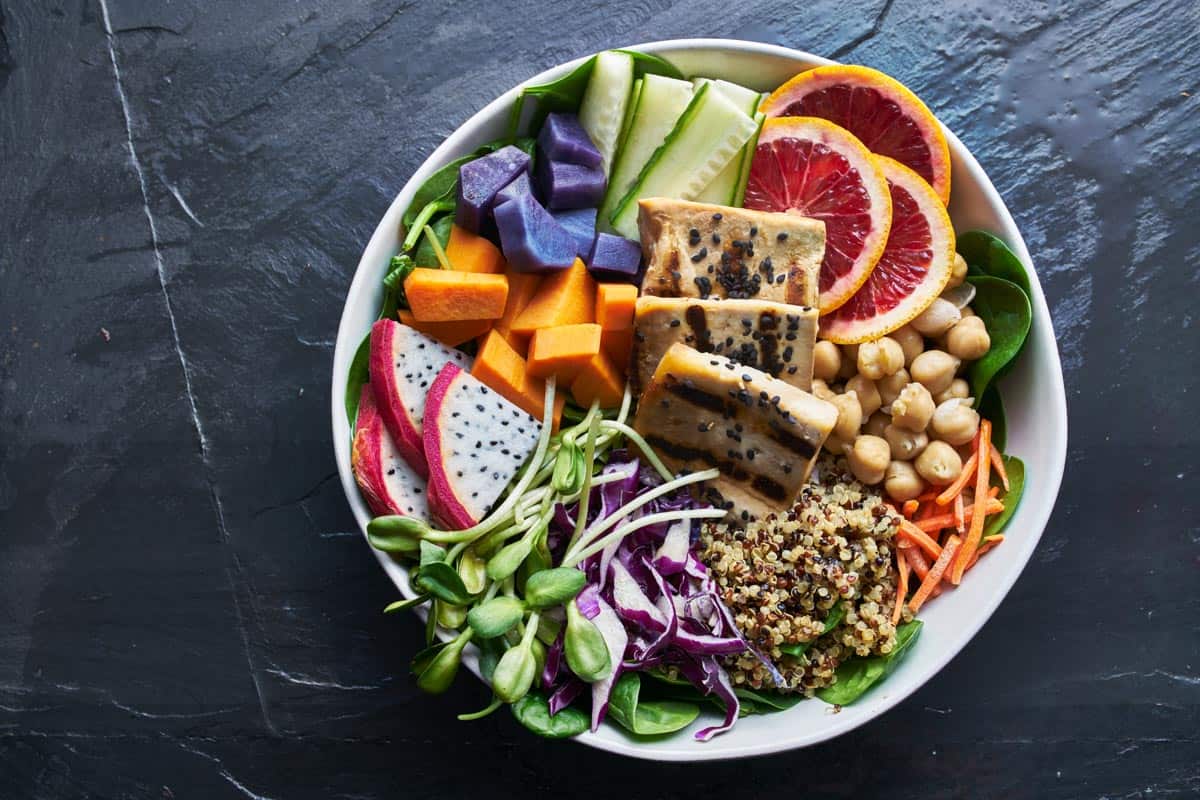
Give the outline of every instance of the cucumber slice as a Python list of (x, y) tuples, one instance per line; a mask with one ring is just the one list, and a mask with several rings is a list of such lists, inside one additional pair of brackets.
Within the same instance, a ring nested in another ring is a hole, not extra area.
[(614, 172), (616, 168), (616, 164), (621, 160), (621, 153), (629, 136), (634, 113), (639, 103), (644, 81), (644, 78), (640, 77), (634, 80), (622, 125), (617, 147), (614, 154)]
[(601, 154), (604, 173), (608, 176), (633, 84), (634, 58), (627, 53), (615, 51), (605, 51), (597, 55), (580, 107), (579, 120)]
[(730, 161), (734, 159), (756, 130), (756, 122), (710, 85), (704, 85), (698, 91), (666, 139), (643, 168), (634, 184), (622, 199), (612, 218), (613, 227), (621, 235), (634, 240), (638, 239), (638, 200), (647, 197), (665, 197), (693, 200)]
[(653, 154), (661, 145), (689, 104), (693, 93), (691, 83), (657, 75), (647, 75), (642, 79), (640, 92), (635, 90), (636, 101), (629, 116), (628, 129), (615, 159), (607, 190), (598, 215), (598, 224), (603, 230), (611, 231), (611, 216)]
[(711, 83), (714, 90), (719, 91), (748, 115), (759, 120), (755, 133), (744, 147), (742, 153), (731, 161), (696, 198), (698, 201), (731, 206), (739, 206), (744, 193), (745, 179), (748, 175), (750, 162), (752, 158), (757, 139), (757, 130), (761, 128), (761, 119), (758, 119), (757, 110), (762, 98), (760, 93), (727, 81), (702, 78), (696, 78), (693, 82), (698, 88), (706, 83)]
[(754, 115), (756, 128), (754, 133), (743, 148), (740, 167), (734, 195), (730, 205), (742, 208), (750, 170), (763, 124), (765, 120), (765, 114), (759, 112)]

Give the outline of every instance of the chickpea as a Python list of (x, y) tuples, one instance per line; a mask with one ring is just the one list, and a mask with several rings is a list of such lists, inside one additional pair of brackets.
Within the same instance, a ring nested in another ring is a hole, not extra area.
[(843, 345), (841, 348), (841, 361), (838, 376), (843, 379), (848, 379), (857, 373), (857, 358), (860, 347), (857, 343), (850, 345)]
[(854, 444), (847, 453), (847, 458), (851, 471), (858, 480), (867, 485), (876, 485), (884, 479), (890, 460), (890, 449), (888, 443), (880, 437), (869, 435), (860, 435), (854, 440)]
[(846, 455), (846, 449), (851, 446), (843, 439), (832, 433), (826, 437), (823, 447), (827, 451), (836, 456), (842, 456)]
[(963, 467), (963, 462), (957, 451), (950, 445), (941, 441), (932, 441), (916, 459), (914, 465), (917, 472), (923, 479), (933, 485), (944, 486), (949, 484), (959, 477)]
[(835, 392), (831, 390), (825, 380), (819, 379), (813, 379), (810, 393), (819, 399), (828, 401), (837, 396)]
[(885, 489), (890, 497), (894, 500), (900, 502), (918, 497), (924, 491), (924, 483), (912, 465), (904, 461), (893, 461), (888, 465), (885, 475)]
[(936, 338), (944, 333), (961, 319), (961, 311), (952, 303), (939, 297), (923, 312), (914, 319), (910, 323), (915, 330), (927, 338)]
[(842, 360), (840, 350), (836, 344), (823, 340), (817, 342), (814, 347), (812, 357), (814, 378), (820, 379), (827, 382), (835, 379), (838, 375)]
[(838, 409), (838, 418), (831, 434), (849, 443), (858, 435), (862, 421), (863, 413), (855, 392), (851, 391), (835, 396), (828, 401)]
[(883, 406), (888, 407), (897, 399), (904, 387), (908, 385), (911, 379), (908, 371), (902, 368), (895, 373), (885, 377), (875, 382), (880, 395)]
[(983, 320), (977, 316), (970, 316), (961, 320), (951, 328), (947, 334), (947, 346), (950, 354), (959, 359), (970, 361), (977, 360), (987, 353), (990, 347), (990, 338)]
[(923, 353), (914, 360), (910, 370), (912, 378), (926, 387), (932, 395), (937, 395), (949, 388), (961, 363), (960, 359), (940, 350), (931, 350)]
[(910, 325), (905, 325), (890, 333), (889, 337), (900, 343), (904, 356), (904, 367), (909, 368), (914, 360), (924, 349), (924, 337)]
[(934, 396), (934, 400), (939, 406), (948, 400), (955, 398), (965, 398), (969, 396), (970, 387), (966, 380), (959, 378), (955, 378), (947, 389), (943, 392)]
[(890, 446), (893, 458), (897, 460), (908, 461), (920, 455), (929, 443), (928, 435), (924, 432), (914, 432), (889, 423), (884, 429), (884, 437)]
[(883, 337), (875, 341), (863, 343), (858, 347), (857, 360), (858, 373), (872, 380), (876, 380), (893, 374), (900, 369), (904, 368), (904, 352), (899, 343), (890, 337)]
[(957, 287), (963, 283), (968, 273), (968, 266), (966, 261), (960, 254), (956, 253), (951, 275), (947, 288)]
[(892, 416), (894, 425), (916, 432), (924, 431), (927, 426), (935, 410), (932, 396), (927, 388), (919, 383), (909, 383), (901, 392), (899, 396), (892, 404)]
[(980, 415), (970, 405), (969, 398), (952, 398), (940, 404), (934, 412), (931, 421), (931, 433), (938, 439), (951, 445), (959, 446), (967, 444), (974, 438), (980, 423)]
[(879, 392), (873, 381), (861, 375), (857, 375), (846, 381), (845, 388), (848, 392), (853, 391), (857, 396), (863, 417), (867, 418), (876, 412), (882, 404)]
[(864, 425), (863, 430), (865, 434), (879, 437), (883, 437), (885, 429), (891, 422), (890, 416), (879, 410), (872, 414)]

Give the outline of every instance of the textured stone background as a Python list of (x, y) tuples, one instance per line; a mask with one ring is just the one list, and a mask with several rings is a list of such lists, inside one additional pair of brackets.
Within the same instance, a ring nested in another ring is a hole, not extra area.
[[(1118, 3), (964, 2), (798, 3), (777, 0), (424, 2), (388, 0), (0, 0), (0, 797), (322, 798), (504, 796), (689, 797), (709, 796), (1106, 798), (1200, 797), (1200, 527), (1196, 526), (1197, 344), (1191, 303), (1198, 298), (1200, 6), (1188, 0)], [(326, 398), (334, 330), (359, 251), (395, 192), (438, 141), (499, 91), (554, 63), (612, 45), (690, 35), (761, 39), (877, 66), (914, 87), (978, 155), (1019, 220), (1050, 298), (1070, 396), (1071, 448), (1062, 496), (1037, 555), (996, 617), (935, 681), (877, 722), (823, 747), (743, 764), (649, 765), (527, 736), (504, 714), (466, 726), (451, 712), (483, 705), (483, 688), (463, 679), (445, 700), (421, 696), (404, 673), (419, 638), (417, 621), (377, 613), (395, 594), (356, 532), (334, 472)]]

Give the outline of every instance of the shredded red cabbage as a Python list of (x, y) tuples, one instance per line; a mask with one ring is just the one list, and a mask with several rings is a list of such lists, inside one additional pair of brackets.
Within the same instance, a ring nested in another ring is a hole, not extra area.
[[(582, 614), (600, 628), (616, 665), (610, 678), (592, 685), (592, 730), (596, 729), (606, 714), (613, 685), (622, 673), (672, 667), (704, 694), (716, 696), (725, 706), (724, 723), (701, 730), (695, 737), (703, 741), (732, 727), (741, 707), (720, 658), (745, 651), (755, 652), (775, 675), (776, 667), (750, 647), (736, 627), (733, 616), (720, 598), (715, 581), (694, 551), (699, 531), (694, 521), (682, 520), (646, 526), (583, 561), (578, 567), (586, 573), (589, 583), (575, 600)], [(660, 475), (623, 451), (616, 451), (601, 475), (620, 474), (621, 478), (591, 489), (583, 543), (588, 542), (588, 530), (644, 491), (661, 484)], [(550, 692), (552, 714), (568, 705), (584, 687), (564, 663), (561, 639), (550, 650), (542, 678), (545, 689)], [(556, 559), (560, 559), (573, 533), (579, 509), (576, 505), (555, 508), (549, 542)], [(653, 500), (619, 523), (656, 513), (708, 507), (683, 490)]]

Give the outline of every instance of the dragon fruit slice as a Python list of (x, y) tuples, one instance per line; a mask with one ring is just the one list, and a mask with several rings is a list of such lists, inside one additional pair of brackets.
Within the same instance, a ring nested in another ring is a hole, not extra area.
[(362, 389), (351, 454), (352, 469), (364, 498), (375, 515), (391, 514), (409, 516), (427, 520), (429, 516), (424, 482), (401, 456), (380, 415), (371, 384), (366, 384)]
[(446, 346), (421, 332), (390, 319), (381, 319), (375, 323), (371, 331), (369, 369), (380, 415), (400, 454), (421, 478), (428, 478), (422, 438), (422, 423), (427, 393), (439, 371), (449, 362), (469, 367), (472, 360), (460, 351)]
[(541, 428), (538, 421), (453, 363), (446, 363), (433, 382), (426, 400), (424, 418), (424, 450), (429, 469), (428, 495), (431, 513), (448, 529), (462, 529), (472, 526), (485, 515), (534, 449)]

